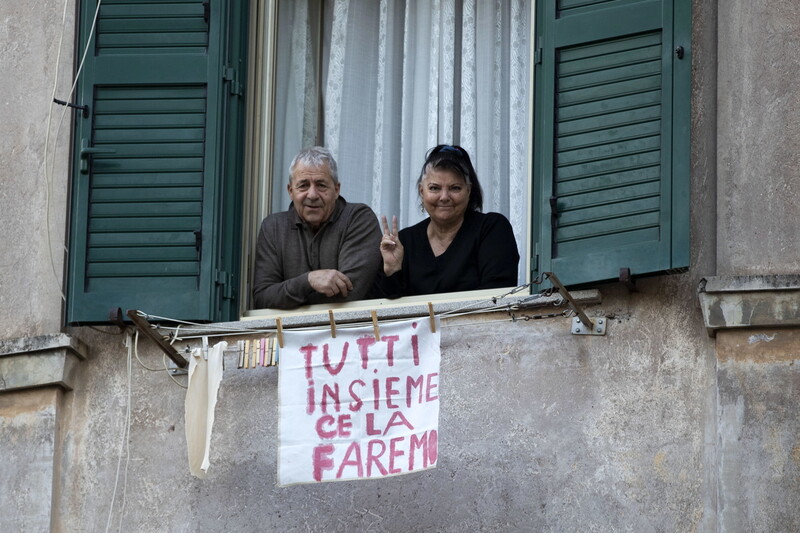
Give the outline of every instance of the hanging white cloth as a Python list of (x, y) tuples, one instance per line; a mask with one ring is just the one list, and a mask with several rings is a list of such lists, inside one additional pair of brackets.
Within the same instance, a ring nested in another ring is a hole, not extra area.
[(185, 400), (185, 427), (190, 473), (199, 478), (205, 478), (210, 464), (209, 458), (211, 437), (214, 420), (214, 413), (217, 400), (217, 393), (223, 376), (223, 356), (228, 343), (223, 341), (209, 348), (204, 338), (204, 347), (192, 349), (189, 363), (188, 380), (188, 387)]

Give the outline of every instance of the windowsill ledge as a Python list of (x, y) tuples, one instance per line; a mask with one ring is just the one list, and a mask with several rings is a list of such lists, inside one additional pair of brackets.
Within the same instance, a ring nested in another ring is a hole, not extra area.
[(698, 295), (705, 323), (709, 336), (715, 336), (717, 331), (722, 330), (752, 328), (800, 327), (800, 275), (772, 275), (770, 276), (721, 276), (705, 278), (701, 280), (698, 290)]
[[(430, 302), (436, 315), (450, 315), (454, 317), (461, 311), (469, 310), (477, 314), (519, 312), (533, 309), (559, 306), (563, 308), (566, 304), (558, 293), (549, 296), (525, 294), (498, 297), (512, 290), (488, 290), (406, 297), (395, 299), (380, 299), (322, 305), (313, 305), (293, 310), (264, 309), (247, 311), (240, 322), (223, 324), (218, 326), (231, 327), (239, 326), (256, 329), (274, 327), (278, 317), (284, 328), (321, 326), (329, 324), (329, 310), (334, 311), (334, 318), (337, 324), (370, 322), (372, 311), (376, 311), (380, 320), (387, 320), (423, 317), (429, 314), (428, 303)], [(570, 293), (579, 305), (589, 305), (601, 303), (601, 296), (599, 290), (583, 290)]]
[(78, 339), (63, 333), (4, 340), (0, 340), (0, 393), (49, 386), (59, 386), (71, 391), (73, 386), (78, 363), (88, 355), (88, 347)]

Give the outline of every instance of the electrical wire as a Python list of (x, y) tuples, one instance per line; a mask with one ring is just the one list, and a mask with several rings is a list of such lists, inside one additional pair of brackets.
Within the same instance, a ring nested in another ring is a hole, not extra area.
[(131, 335), (126, 337), (125, 344), (128, 348), (127, 359), (127, 379), (126, 412), (122, 438), (119, 451), (115, 480), (106, 528), (106, 533), (109, 531), (115, 503), (116, 495), (118, 489), (123, 453), (125, 453), (126, 457), (123, 487), (122, 504), (120, 515), (120, 531), (124, 512), (127, 481), (127, 476), (130, 454), (130, 438), (132, 390), (132, 360), (133, 344)]
[[(52, 123), (52, 115), (54, 102), (57, 92), (59, 78), (61, 55), (66, 27), (66, 17), (70, 0), (65, 0), (62, 16), (62, 28), (57, 51), (53, 88), (49, 105), (43, 156), (44, 162), (43, 167), (45, 178), (46, 225), (45, 229), (47, 237), (48, 251), (50, 258), (51, 269), (62, 299), (66, 300), (61, 283), (61, 279), (56, 272), (55, 261), (52, 251), (52, 244), (50, 228), (50, 201), (52, 185), (51, 174), (49, 171), (48, 152), (50, 140), (50, 134)], [(59, 122), (59, 130), (64, 115), (69, 108), (66, 107)], [(58, 129), (56, 132), (56, 142), (58, 138)]]
[(188, 386), (182, 384), (174, 378), (171, 372), (167, 362), (166, 353), (163, 354), (163, 362), (164, 368), (152, 368), (145, 365), (140, 358), (138, 354), (138, 347), (139, 331), (137, 328), (134, 343), (134, 354), (136, 359), (141, 367), (148, 371), (153, 372), (166, 372), (168, 376), (173, 382), (182, 388), (187, 389)]
[(169, 371), (166, 354), (164, 352), (163, 357), (164, 370), (167, 371), (167, 374), (173, 382), (183, 389), (188, 389), (188, 384), (184, 385), (177, 381), (174, 377)]
[[(53, 142), (52, 166), (48, 160), (48, 155), (50, 143), (50, 132), (52, 128), (52, 115), (55, 97), (57, 92), (59, 74), (64, 35), (66, 31), (66, 17), (70, 0), (65, 0), (64, 9), (62, 16), (62, 30), (59, 42), (56, 61), (53, 90), (49, 106), (43, 157), (43, 168), (45, 176), (45, 195), (46, 205), (45, 230), (47, 238), (48, 250), (52, 272), (62, 300), (66, 301), (65, 295), (62, 284), (62, 278), (57, 274), (52, 247), (52, 237), (50, 229), (51, 196), (52, 192), (55, 161), (55, 154), (61, 129), (64, 119), (70, 108), (65, 106), (59, 119), (55, 132), (55, 138)], [(70, 102), (79, 80), (96, 27), (102, 0), (97, 0), (97, 5), (81, 59), (78, 66), (70, 91), (64, 101)], [(62, 247), (65, 254), (69, 255), (69, 249), (64, 243)]]
[(145, 365), (140, 358), (138, 354), (138, 347), (139, 331), (137, 328), (134, 343), (134, 354), (141, 367), (148, 371), (155, 372), (160, 372), (163, 370), (160, 368), (151, 368)]

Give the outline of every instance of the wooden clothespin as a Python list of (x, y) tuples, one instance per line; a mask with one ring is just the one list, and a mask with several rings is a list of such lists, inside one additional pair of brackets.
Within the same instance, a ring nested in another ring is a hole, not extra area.
[(260, 341), (259, 339), (259, 344), (253, 343), (253, 347), (251, 355), (251, 368), (256, 368), (257, 366), (257, 360), (258, 354), (260, 347)]
[(371, 312), (372, 321), (374, 330), (375, 339), (376, 341), (380, 341), (380, 335), (378, 323), (377, 313), (374, 309)]
[(243, 367), (243, 363), (245, 351), (246, 341), (242, 340), (237, 341), (238, 353), (238, 357), (237, 368), (241, 369)]
[(276, 364), (276, 340), (271, 337), (269, 338), (270, 344), (270, 351), (269, 366), (275, 366)]
[(431, 302), (428, 302), (428, 306), (430, 322), (430, 329), (432, 333), (436, 333), (436, 326), (435, 317), (433, 309), (433, 306)]
[(203, 356), (204, 360), (208, 361), (208, 351), (209, 347), (208, 342), (208, 337), (204, 336), (202, 338), (202, 346)]
[(336, 325), (335, 323), (333, 311), (329, 309), (328, 311), (329, 315), (330, 326), (331, 332), (331, 338), (336, 338)]
[(281, 318), (280, 317), (276, 318), (277, 337), (280, 348), (283, 348), (284, 346), (283, 331)]
[(268, 341), (267, 337), (260, 339), (259, 344), (260, 342), (259, 359), (259, 365), (263, 367), (266, 366), (266, 353)]

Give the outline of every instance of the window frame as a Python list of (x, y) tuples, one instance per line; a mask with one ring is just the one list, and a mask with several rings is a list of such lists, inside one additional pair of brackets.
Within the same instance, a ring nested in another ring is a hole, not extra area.
[[(248, 49), (254, 52), (249, 57), (248, 70), (250, 74), (247, 106), (254, 111), (247, 116), (260, 116), (248, 125), (245, 142), (249, 150), (246, 154), (244, 187), (250, 200), (244, 203), (243, 213), (241, 264), (246, 266), (242, 273), (239, 290), (244, 297), (239, 301), (240, 317), (258, 316), (262, 310), (250, 307), (255, 249), (260, 223), (270, 212), (272, 185), (274, 179), (285, 180), (285, 176), (275, 176), (272, 154), (275, 110), (275, 82), (268, 83), (263, 80), (274, 80), (277, 62), (277, 0), (251, 0), (251, 38)], [(538, 0), (530, 0), (529, 11), (530, 20), (528, 45), (530, 94), (532, 102), (535, 77), (534, 61), (536, 17)], [(533, 205), (529, 200), (524, 222), (528, 254), (520, 257), (524, 264), (525, 278), (521, 284), (529, 284), (531, 280), (533, 249), (530, 244), (533, 230)], [(527, 169), (526, 191), (527, 198), (533, 198), (533, 135), (527, 135), (526, 162)], [(445, 295), (425, 295), (426, 301), (450, 300), (456, 294), (464, 301), (482, 297), (482, 291), (469, 291)], [(534, 110), (530, 104), (527, 117), (528, 131), (533, 132)], [(493, 292), (500, 294), (513, 287)], [(397, 302), (405, 299), (401, 298), (385, 302)], [(281, 316), (286, 316), (287, 311), (280, 311)], [(267, 314), (273, 316), (271, 309)], [(306, 312), (300, 309), (299, 314)], [(385, 300), (369, 300), (379, 302)]]

